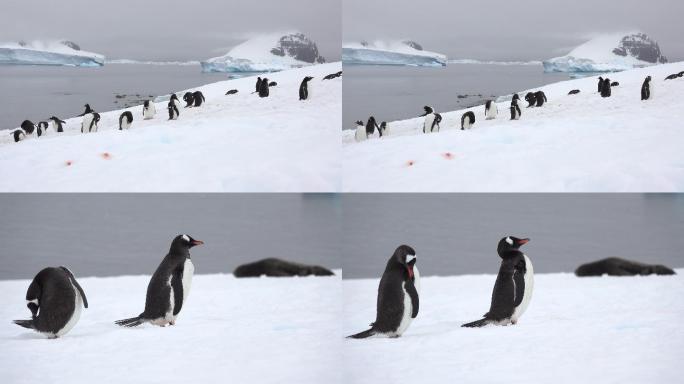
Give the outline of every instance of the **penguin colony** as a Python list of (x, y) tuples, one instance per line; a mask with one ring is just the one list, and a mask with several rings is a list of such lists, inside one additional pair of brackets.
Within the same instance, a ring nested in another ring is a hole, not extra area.
[[(19, 128), (10, 132), (15, 142), (21, 141), (33, 136), (40, 137), (47, 134), (50, 128), (56, 133), (64, 132), (65, 121), (53, 116), (46, 121), (40, 121), (37, 125), (30, 120), (23, 121)], [(167, 104), (168, 120), (177, 120), (180, 116), (180, 111), (185, 108), (199, 107), (207, 101), (201, 91), (185, 92), (182, 99), (187, 103), (183, 106), (175, 93), (171, 95)], [(89, 104), (85, 104), (85, 111), (76, 117), (82, 117), (81, 133), (88, 133), (97, 132), (101, 116)], [(268, 98), (270, 88), (277, 86), (277, 82), (258, 77), (254, 93), (258, 93), (260, 98)], [(299, 100), (304, 101), (310, 99), (311, 95), (309, 83), (315, 77), (305, 76), (299, 87)], [(142, 115), (144, 120), (154, 119), (156, 114), (156, 108), (153, 100), (146, 100), (143, 104)], [(130, 128), (134, 120), (133, 114), (129, 111), (123, 111), (119, 117), (119, 130), (126, 130)], [(341, 71), (324, 76), (323, 80), (330, 80), (343, 76)], [(238, 89), (230, 89), (224, 95), (233, 95), (238, 93)]]
[[(373, 136), (376, 127), (378, 132), (378, 137), (388, 136), (385, 130), (379, 129), (375, 123), (375, 119), (372, 115), (364, 129), (362, 121), (357, 121), (357, 127), (355, 133), (355, 140), (358, 142), (366, 140)], [(431, 106), (425, 106), (423, 114), (418, 116), (425, 117), (422, 128), (423, 133), (428, 133), (439, 132), (440, 127), (439, 124), (442, 120), (442, 116), (436, 112)], [(601, 97), (608, 98), (612, 96), (612, 88), (620, 86), (619, 82), (615, 81), (599, 76), (597, 90)], [(535, 91), (526, 93), (524, 100), (528, 102), (527, 108), (542, 107), (548, 100), (543, 91)], [(520, 97), (517, 93), (512, 96), (510, 107), (510, 120), (520, 120), (522, 111), (519, 105)], [(497, 104), (492, 100), (487, 100), (484, 105), (484, 112), (485, 120), (493, 120), (497, 118), (498, 112)], [(466, 111), (461, 117), (461, 130), (467, 130), (474, 126), (476, 119), (475, 112), (471, 111)], [(651, 76), (647, 76), (641, 88), (641, 100), (648, 100), (652, 98)], [(684, 71), (666, 76), (665, 80), (672, 80), (684, 77)], [(568, 95), (576, 95), (580, 93), (579, 88), (568, 91)], [(379, 127), (387, 126), (387, 122), (383, 122)]]

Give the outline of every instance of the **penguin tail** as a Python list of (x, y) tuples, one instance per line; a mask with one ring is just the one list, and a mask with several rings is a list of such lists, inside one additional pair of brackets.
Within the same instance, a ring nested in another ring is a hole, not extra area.
[(370, 337), (375, 335), (376, 333), (372, 328), (370, 329), (353, 335), (347, 336), (347, 338), (358, 339), (362, 339)]
[(489, 320), (485, 319), (481, 319), (473, 322), (467, 323), (462, 325), (462, 327), (466, 327), (470, 328), (481, 327), (486, 325), (489, 324)]
[(141, 325), (144, 321), (142, 320), (140, 316), (137, 317), (119, 320), (115, 321), (116, 324), (120, 326), (127, 327), (135, 327)]
[(14, 323), (22, 327), (30, 329), (34, 329), (34, 325), (33, 320), (13, 320)]

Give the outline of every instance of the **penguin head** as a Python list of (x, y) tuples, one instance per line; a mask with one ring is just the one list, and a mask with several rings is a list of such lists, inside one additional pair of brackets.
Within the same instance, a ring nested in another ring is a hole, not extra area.
[(176, 94), (174, 93), (172, 94), (171, 95), (170, 100), (178, 100), (178, 98)]
[(416, 254), (415, 250), (411, 247), (407, 245), (400, 245), (395, 251), (393, 257), (394, 260), (405, 268), (410, 278), (413, 279), (414, 275), (413, 269), (417, 261)]
[(424, 106), (424, 109), (425, 113), (420, 116), (425, 116), (434, 112), (433, 108), (429, 106)]
[(650, 75), (646, 77), (646, 81), (650, 82), (651, 80), (651, 76)]
[(513, 101), (518, 100), (520, 99), (519, 95), (517, 93), (515, 94), (514, 94), (512, 99)]
[(183, 97), (183, 100), (188, 101), (188, 100), (192, 100), (193, 98), (193, 94), (190, 92), (186, 92)]
[(512, 236), (508, 236), (501, 239), (497, 247), (497, 253), (501, 256), (509, 251), (517, 250), (523, 245), (529, 242), (531, 240), (528, 238), (519, 238)]
[(176, 236), (173, 241), (171, 247), (172, 249), (176, 248), (177, 249), (189, 249), (195, 246), (204, 244), (204, 241), (196, 240), (190, 236), (186, 234), (181, 234)]
[(381, 121), (380, 127), (385, 128), (386, 128), (387, 123), (388, 122), (384, 121), (382, 123)]
[(314, 78), (310, 76), (306, 76), (304, 79), (304, 81), (308, 82), (309, 81), (313, 79)]
[(359, 120), (360, 121), (358, 121), (355, 123), (359, 126), (364, 126), (364, 123), (363, 122)]

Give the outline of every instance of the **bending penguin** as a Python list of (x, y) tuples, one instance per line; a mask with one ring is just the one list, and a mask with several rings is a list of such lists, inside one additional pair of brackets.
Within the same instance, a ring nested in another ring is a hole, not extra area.
[(119, 130), (129, 129), (133, 121), (133, 114), (129, 111), (125, 111), (120, 115), (119, 120)]
[(493, 290), (490, 310), (485, 314), (483, 319), (462, 325), (462, 327), (480, 327), (490, 324), (504, 325), (515, 324), (526, 309), (531, 299), (534, 281), (533, 276), (533, 269), (530, 259), (518, 249), (530, 239), (522, 239), (511, 236), (507, 236), (499, 241), (497, 251), (502, 260), (498, 275)]
[(651, 83), (651, 76), (647, 76), (644, 81), (641, 88), (641, 100), (649, 100), (651, 96), (650, 81)]
[(486, 120), (491, 120), (496, 119), (498, 112), (497, 104), (491, 100), (488, 100), (485, 105), (485, 116)]
[(63, 124), (66, 124), (66, 122), (60, 119), (55, 116), (53, 116), (48, 120), (50, 120), (52, 127), (55, 132), (59, 133), (63, 132)]
[(355, 140), (358, 142), (367, 140), (367, 136), (365, 124), (360, 120), (356, 122)]
[(425, 116), (423, 128), (423, 133), (439, 132), (440, 127), (439, 124), (441, 122), (442, 118), (440, 114), (434, 112), (433, 108), (429, 106), (424, 106), (425, 113), (419, 116)]
[(603, 80), (603, 85), (601, 89), (601, 96), (604, 98), (610, 97), (612, 93), (611, 90), (611, 82), (609, 78), (607, 78)]
[(510, 120), (519, 120), (521, 115), (521, 110), (518, 104), (519, 96), (518, 94), (515, 94), (512, 99), (510, 108), (511, 118)]
[(135, 317), (116, 321), (117, 326), (134, 327), (147, 322), (160, 326), (174, 325), (177, 317), (188, 296), (194, 271), (194, 266), (191, 260), (189, 252), (190, 248), (204, 243), (187, 235), (183, 234), (175, 237), (172, 242), (169, 252), (155, 271), (148, 285), (144, 312)]
[(143, 106), (143, 118), (144, 120), (148, 120), (153, 119), (156, 113), (156, 110), (155, 105), (152, 101), (148, 100), (145, 100)]
[(36, 128), (35, 124), (32, 121), (28, 120), (24, 120), (20, 126), (21, 128), (27, 136), (32, 135)]
[(269, 82), (267, 78), (263, 78), (260, 83), (259, 85), (258, 94), (259, 92), (259, 97), (264, 98), (269, 96)]
[(10, 134), (13, 136), (14, 142), (18, 142), (24, 140), (26, 137), (26, 135), (23, 129), (19, 129), (12, 131)]
[(307, 100), (309, 96), (308, 83), (309, 81), (313, 79), (314, 78), (310, 76), (306, 76), (302, 81), (299, 88), (299, 100)]
[(475, 116), (474, 112), (470, 111), (463, 113), (461, 120), (461, 130), (470, 129), (475, 122)]
[(193, 92), (186, 92), (183, 97), (183, 99), (186, 103), (186, 104), (185, 108), (192, 107), (199, 107), (205, 100), (205, 99), (201, 91), (197, 91)]
[(420, 276), (416, 264), (416, 253), (410, 246), (402, 245), (397, 248), (392, 256), (388, 261), (378, 288), (376, 321), (372, 324), (370, 329), (347, 337), (358, 339), (375, 336), (382, 337), (400, 337), (406, 330), (413, 319), (417, 317), (419, 309)]
[(25, 328), (32, 329), (51, 338), (56, 338), (62, 336), (71, 330), (79, 320), (82, 307), (88, 308), (88, 302), (83, 290), (70, 270), (65, 267), (49, 267), (42, 270), (35, 276), (26, 293), (27, 306), (32, 314), (30, 320), (14, 320), (14, 323)]

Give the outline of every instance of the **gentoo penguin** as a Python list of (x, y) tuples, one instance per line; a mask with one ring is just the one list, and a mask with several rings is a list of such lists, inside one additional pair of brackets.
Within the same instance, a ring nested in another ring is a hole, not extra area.
[(173, 103), (178, 111), (179, 110), (181, 109), (181, 103), (176, 94), (174, 93), (173, 93), (170, 98), (170, 102), (174, 102)]
[(322, 80), (331, 80), (335, 78), (339, 77), (342, 75), (342, 71), (340, 71), (335, 73), (326, 75)]
[(267, 78), (263, 78), (261, 81), (259, 91), (259, 97), (264, 98), (269, 96), (269, 88), (268, 83), (269, 83)]
[(194, 98), (192, 92), (186, 92), (183, 97), (183, 99), (186, 103), (185, 108), (192, 107), (194, 103)]
[(527, 109), (528, 108), (533, 107), (537, 104), (536, 95), (536, 94), (532, 92), (528, 92), (525, 97), (525, 99), (528, 103)]
[(145, 100), (143, 106), (143, 119), (146, 120), (153, 119), (156, 113), (155, 103), (149, 100)]
[(81, 117), (86, 115), (87, 114), (93, 113), (94, 111), (90, 106), (89, 104), (85, 104), (84, 107), (85, 107), (85, 111), (81, 114), (77, 115), (77, 117)]
[(194, 92), (186, 92), (184, 96), (183, 95), (183, 100), (187, 103), (185, 107), (185, 108), (192, 107), (199, 107), (205, 100), (205, 99), (201, 91), (196, 91)]
[(420, 276), (416, 264), (416, 253), (410, 246), (402, 245), (397, 248), (387, 264), (378, 288), (376, 321), (372, 324), (370, 329), (347, 337), (358, 339), (374, 336), (385, 337), (399, 337), (406, 331), (412, 320), (417, 317), (419, 309)]
[(486, 104), (485, 105), (485, 114), (486, 120), (491, 120), (496, 118), (498, 114), (498, 108), (496, 103), (491, 100), (487, 100)]
[(535, 94), (536, 106), (539, 107), (543, 106), (544, 102), (547, 102), (547, 99), (544, 92), (542, 91), (536, 91)]
[(670, 80), (678, 78), (680, 76), (677, 74), (670, 74), (672, 75), (668, 75), (665, 79), (666, 80)]
[(18, 142), (24, 140), (26, 136), (25, 131), (24, 133), (23, 129), (18, 129), (11, 132), (11, 134), (15, 142)]
[(129, 111), (125, 111), (120, 115), (119, 120), (119, 130), (129, 129), (133, 121), (133, 116), (131, 112)]
[(238, 93), (238, 90), (236, 89), (232, 89), (228, 91), (224, 94), (226, 95), (230, 95)]
[(63, 124), (66, 124), (66, 122), (60, 119), (55, 116), (53, 116), (48, 120), (50, 120), (52, 127), (55, 132), (59, 133), (63, 132)]
[(516, 93), (512, 99), (510, 108), (511, 118), (510, 120), (519, 120), (521, 116), (521, 110), (518, 104), (519, 97)]
[(14, 323), (28, 329), (32, 329), (51, 338), (56, 338), (62, 336), (71, 330), (79, 320), (82, 306), (88, 309), (88, 302), (83, 290), (69, 269), (60, 265), (60, 267), (49, 267), (42, 270), (35, 276), (26, 293), (27, 306), (32, 313), (31, 320), (14, 320)]
[(676, 75), (679, 77), (684, 77), (684, 71), (680, 72)]
[(423, 128), (423, 133), (439, 132), (440, 127), (439, 124), (443, 118), (437, 113), (435, 113), (433, 108), (429, 106), (424, 106), (425, 113), (419, 116), (425, 117)]
[(604, 79), (602, 88), (601, 92), (601, 96), (604, 98), (610, 97), (612, 93), (611, 90), (611, 82), (609, 78), (605, 78), (607, 79)]
[(358, 142), (362, 141), (367, 140), (368, 136), (367, 138), (366, 128), (363, 122), (359, 120), (356, 123), (355, 140)]
[(33, 134), (33, 133), (36, 129), (35, 125), (32, 121), (28, 120), (24, 120), (20, 126), (27, 136)]
[(48, 123), (46, 121), (42, 121), (38, 123), (36, 127), (37, 136), (40, 137), (44, 134), (48, 133), (47, 132), (48, 127)]
[(379, 128), (381, 133), (381, 137), (389, 134), (389, 127), (386, 121), (382, 121)]
[(177, 120), (179, 116), (179, 109), (177, 105), (178, 104), (173, 101), (175, 100), (170, 100), (167, 106), (167, 108), (169, 116), (169, 120)]
[(310, 76), (306, 76), (302, 81), (299, 88), (299, 100), (307, 100), (309, 97), (308, 82), (314, 78)]
[(470, 129), (475, 122), (475, 116), (474, 112), (470, 111), (463, 113), (461, 120), (461, 130)]
[(579, 94), (580, 92), (580, 90), (576, 89), (569, 91), (568, 95), (572, 95)]
[(376, 120), (374, 116), (370, 116), (366, 124), (366, 131), (367, 137), (369, 137), (373, 135), (376, 130), (376, 128), (381, 138), (382, 137), (382, 133), (379, 126), (377, 124)]
[(615, 81), (611, 83), (611, 87), (616, 87), (620, 85), (619, 82)]
[[(641, 90), (641, 100), (649, 100), (651, 96), (651, 91), (650, 86), (651, 76), (647, 76), (642, 85)], [(23, 124), (22, 127), (23, 129)]]
[(97, 125), (100, 119), (100, 115), (98, 113), (90, 111), (92, 112), (83, 115), (81, 130), (82, 134), (83, 133), (97, 132), (98, 127)]
[(485, 314), (483, 319), (462, 325), (464, 327), (479, 327), (489, 324), (505, 325), (516, 324), (519, 318), (525, 311), (531, 299), (534, 281), (533, 276), (533, 267), (529, 258), (519, 250), (519, 247), (527, 243), (530, 239), (521, 239), (508, 235), (500, 240), (497, 249), (498, 254), (502, 260), (498, 275), (493, 290), (490, 310)]
[(194, 246), (204, 243), (185, 234), (176, 236), (173, 240), (169, 252), (154, 273), (148, 285), (144, 312), (136, 317), (115, 321), (119, 326), (134, 327), (147, 322), (160, 326), (174, 325), (176, 318), (187, 298), (190, 290), (194, 270), (189, 251)]
[(255, 92), (253, 93), (257, 93), (260, 92), (262, 80), (261, 77), (258, 77), (256, 83), (255, 88)]
[(599, 75), (598, 82), (598, 93), (600, 94), (604, 93), (602, 91), (603, 89), (604, 79), (600, 76)]
[(278, 85), (276, 81), (273, 81), (269, 82), (269, 87), (274, 87)]

